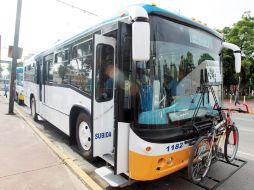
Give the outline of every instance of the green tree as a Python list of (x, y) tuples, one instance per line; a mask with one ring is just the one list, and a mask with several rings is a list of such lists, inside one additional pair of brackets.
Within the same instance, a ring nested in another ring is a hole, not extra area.
[[(243, 13), (241, 20), (234, 24), (231, 28), (227, 27), (223, 28), (220, 32), (224, 34), (225, 41), (238, 45), (241, 49), (242, 53), (242, 64), (240, 76), (241, 76), (241, 90), (245, 89), (248, 87), (249, 81), (250, 78), (254, 79), (254, 61), (253, 57), (254, 47), (254, 16), (251, 16), (251, 12), (250, 11)], [(228, 88), (230, 84), (234, 84), (238, 77), (238, 76), (234, 71), (234, 59), (232, 58), (227, 57), (229, 56), (233, 56), (232, 52), (228, 51), (223, 51), (223, 58), (224, 66), (223, 64), (224, 72), (224, 83)]]
[(184, 58), (183, 62), (184, 66), (184, 70), (185, 74), (187, 74), (191, 72), (195, 67), (193, 61), (193, 56), (191, 52), (187, 52), (186, 58)]
[(229, 92), (230, 88), (230, 85), (237, 85), (238, 83), (238, 77), (235, 72), (234, 59), (233, 52), (229, 50), (223, 50), (223, 76), (224, 86)]
[(214, 60), (214, 59), (210, 54), (206, 53), (205, 53), (201, 55), (198, 61), (198, 65), (200, 65), (203, 61), (208, 60)]

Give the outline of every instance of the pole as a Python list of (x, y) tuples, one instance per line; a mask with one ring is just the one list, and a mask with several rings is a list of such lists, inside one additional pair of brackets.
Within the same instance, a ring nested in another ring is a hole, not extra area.
[(13, 57), (12, 61), (11, 76), (10, 90), (9, 105), (9, 114), (14, 114), (13, 109), (14, 111), (14, 102), (15, 86), (15, 82), (14, 84), (16, 77), (16, 69), (18, 54), (18, 48), (19, 36), (20, 22), (21, 14), (22, 0), (17, 0), (17, 7), (16, 16), (15, 31), (14, 38), (13, 53), (12, 57)]

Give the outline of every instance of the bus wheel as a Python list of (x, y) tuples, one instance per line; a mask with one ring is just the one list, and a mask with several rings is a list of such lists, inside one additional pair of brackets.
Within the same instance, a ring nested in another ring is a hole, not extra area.
[(90, 160), (92, 159), (92, 134), (91, 121), (89, 117), (83, 112), (81, 112), (78, 117), (77, 119), (76, 126), (76, 137), (77, 143), (79, 150), (80, 154), (87, 159)]
[(33, 96), (30, 103), (31, 107), (31, 114), (34, 120), (34, 121), (38, 121), (38, 114), (36, 112), (36, 103), (34, 98)]

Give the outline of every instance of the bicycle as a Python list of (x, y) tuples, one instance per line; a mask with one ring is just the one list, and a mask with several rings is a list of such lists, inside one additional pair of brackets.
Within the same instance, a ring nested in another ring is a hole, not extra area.
[[(239, 133), (237, 128), (231, 120), (231, 111), (235, 111), (247, 113), (246, 111), (240, 110), (234, 110), (218, 108), (220, 112), (223, 110), (228, 110), (227, 115), (223, 117), (222, 122), (216, 123), (218, 121), (214, 119), (212, 127), (210, 131), (206, 136), (201, 136), (195, 143), (192, 149), (188, 165), (188, 175), (190, 179), (195, 183), (199, 183), (207, 174), (211, 166), (212, 160), (216, 160), (224, 158), (229, 163), (233, 162), (235, 158), (238, 149), (239, 139)], [(222, 148), (225, 148), (223, 153)], [(222, 146), (224, 142), (224, 147)]]

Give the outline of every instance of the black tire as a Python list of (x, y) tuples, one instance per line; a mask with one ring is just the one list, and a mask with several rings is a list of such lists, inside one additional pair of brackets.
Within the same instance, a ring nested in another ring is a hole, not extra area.
[[(188, 167), (188, 176), (189, 178), (192, 182), (197, 184), (198, 183), (206, 176), (210, 168), (212, 155), (208, 161), (206, 156), (210, 155), (209, 154), (210, 148), (210, 141), (209, 137), (205, 136), (203, 136), (199, 138), (193, 146), (192, 149), (191, 154), (189, 158)], [(202, 160), (197, 159), (197, 154), (199, 150), (199, 148), (205, 143), (206, 143), (205, 152), (201, 153), (205, 155), (207, 155), (203, 157)], [(198, 164), (200, 164), (199, 173), (194, 172), (197, 170), (196, 167), (199, 166)], [(194, 166), (194, 162), (196, 162), (195, 164)]]
[[(239, 144), (239, 134), (238, 130), (236, 126), (233, 126), (229, 127), (227, 131), (226, 136), (224, 147), (224, 155), (227, 162), (229, 163), (233, 162), (236, 156)], [(233, 143), (231, 137), (233, 137), (233, 142), (234, 140), (234, 132), (236, 135), (236, 144), (234, 146), (232, 155), (230, 152), (230, 147), (228, 146), (233, 144), (232, 143), (234, 144), (234, 141)]]
[[(88, 160), (93, 160), (92, 149), (93, 149), (92, 136), (93, 132), (92, 134), (91, 120), (89, 116), (86, 113), (82, 112), (78, 115), (78, 117), (76, 123), (76, 140), (79, 151), (79, 152), (82, 156)], [(82, 135), (80, 134), (82, 129), (79, 128), (83, 127), (85, 126), (85, 130), (88, 130), (86, 131), (88, 134), (90, 129), (90, 141), (89, 138), (89, 134), (88, 137), (84, 140), (84, 139), (82, 140), (80, 136)], [(89, 140), (91, 144), (89, 145)], [(87, 143), (84, 143), (84, 141), (87, 142)], [(84, 126), (81, 125), (85, 124), (84, 125)], [(86, 144), (88, 143), (88, 145)]]
[(30, 104), (31, 111), (31, 115), (32, 115), (34, 121), (38, 121), (38, 114), (36, 112), (36, 103), (34, 97), (32, 97)]

